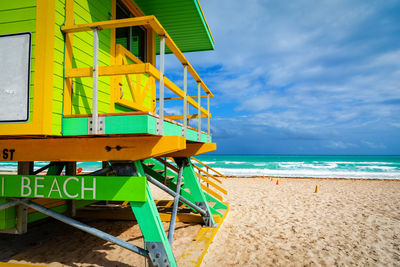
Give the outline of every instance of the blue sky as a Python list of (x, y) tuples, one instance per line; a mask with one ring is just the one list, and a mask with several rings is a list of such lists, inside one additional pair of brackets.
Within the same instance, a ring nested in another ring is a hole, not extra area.
[[(217, 153), (230, 154), (400, 154), (400, 1), (333, 0), (329, 1), (273, 1), (201, 0), (201, 4), (215, 40), (215, 51), (187, 53), (186, 56), (215, 95), (211, 102), (213, 136), (218, 145)], [(183, 69), (172, 56), (167, 56), (166, 73), (179, 81)], [(182, 113), (181, 103), (169, 105), (168, 111)], [(196, 94), (196, 86), (190, 82), (191, 94)]]

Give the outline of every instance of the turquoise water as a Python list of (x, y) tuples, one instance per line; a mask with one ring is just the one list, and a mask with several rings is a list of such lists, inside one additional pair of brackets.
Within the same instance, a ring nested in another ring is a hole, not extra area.
[(260, 176), (265, 175), (270, 176), (293, 177), (313, 177), (336, 178), (355, 178), (378, 179), (400, 179), (400, 156), (332, 156), (298, 155), (205, 155), (197, 157), (210, 166), (226, 175), (255, 176)]
[[(227, 176), (260, 176), (305, 177), (344, 178), (386, 179), (400, 179), (400, 156), (322, 156), (288, 155), (201, 155), (196, 157)], [(92, 171), (101, 168), (101, 162), (78, 162), (78, 167), (82, 167), (84, 171)], [(0, 162), (0, 170), (5, 170), (16, 171), (16, 162)], [(48, 163), (46, 162), (35, 162), (35, 170)]]

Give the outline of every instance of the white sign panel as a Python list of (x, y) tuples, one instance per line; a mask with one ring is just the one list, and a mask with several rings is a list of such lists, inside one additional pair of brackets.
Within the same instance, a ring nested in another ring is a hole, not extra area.
[(29, 98), (30, 76), (30, 64), (31, 42), (31, 33), (20, 33), (22, 34), (0, 35), (0, 122), (21, 122), (28, 121), (29, 117)]

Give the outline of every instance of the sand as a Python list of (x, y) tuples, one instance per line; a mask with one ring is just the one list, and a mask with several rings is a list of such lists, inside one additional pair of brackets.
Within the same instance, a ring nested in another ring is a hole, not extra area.
[[(221, 228), (209, 249), (202, 266), (400, 266), (400, 181), (337, 180), (321, 179), (279, 179), (280, 184), (276, 186), (276, 179), (272, 182), (267, 179), (230, 179), (225, 185), (229, 192), (230, 213)], [(314, 193), (315, 185), (319, 185), (319, 193)]]
[[(224, 186), (229, 191), (227, 199), (230, 204), (230, 211), (209, 249), (201, 266), (395, 266), (400, 266), (400, 181), (349, 180), (333, 179), (279, 179), (279, 185), (266, 179), (256, 178), (246, 179), (230, 178), (224, 181)], [(144, 266), (144, 259), (126, 250), (54, 221), (50, 220), (43, 224), (30, 226), (30, 232), (20, 237), (0, 235), (0, 261), (8, 261), (16, 263), (29, 263), (53, 266)], [(86, 221), (91, 225), (138, 245), (143, 246), (139, 228), (135, 222), (111, 221)], [(201, 226), (179, 223), (173, 248), (175, 255), (179, 258)], [(314, 193), (315, 185), (319, 185), (319, 193)], [(164, 227), (169, 227), (165, 222)]]

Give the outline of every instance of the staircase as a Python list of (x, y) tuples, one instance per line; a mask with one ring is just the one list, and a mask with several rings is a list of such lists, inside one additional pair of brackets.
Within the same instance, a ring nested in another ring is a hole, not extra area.
[[(195, 174), (194, 169), (198, 170), (197, 177), (199, 181), (201, 189), (202, 189), (208, 205), (216, 223), (218, 223), (223, 216), (224, 213), (227, 208), (227, 205), (223, 203), (224, 197), (227, 193), (227, 190), (223, 188), (221, 178), (213, 176), (199, 167), (191, 163), (190, 167)], [(159, 158), (147, 159), (142, 162), (144, 172), (170, 188), (171, 190), (176, 191), (178, 174), (178, 168), (173, 158)], [(195, 201), (188, 186), (185, 182), (185, 174), (182, 178), (180, 194), (185, 198), (194, 203)], [(172, 204), (169, 201), (156, 201), (159, 207), (160, 203)], [(194, 210), (181, 203), (181, 206), (191, 209), (193, 213), (198, 213)]]

